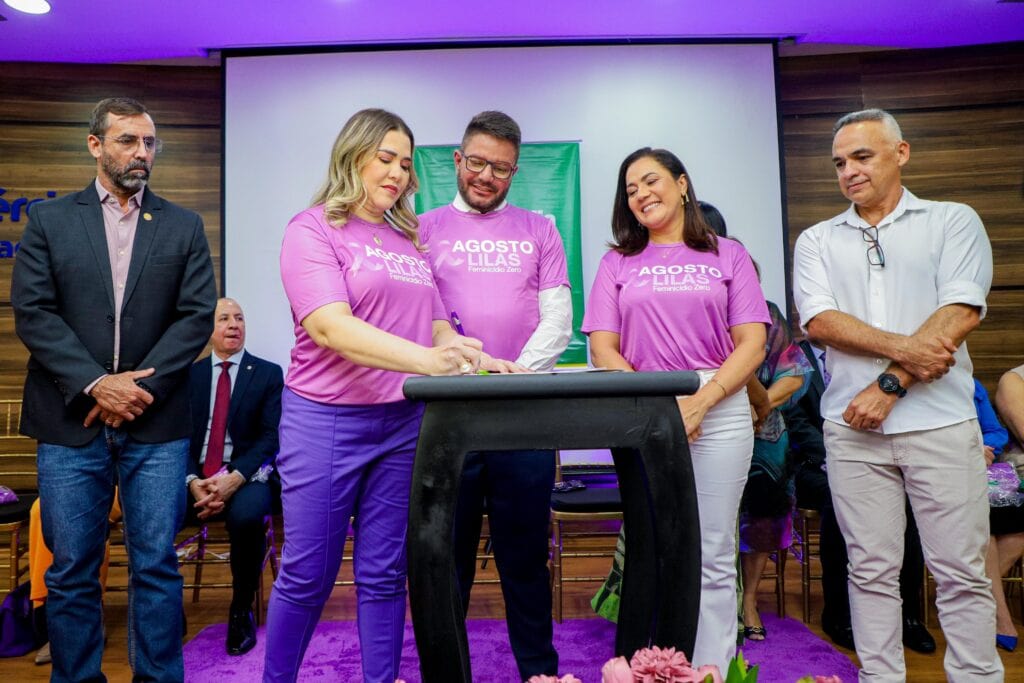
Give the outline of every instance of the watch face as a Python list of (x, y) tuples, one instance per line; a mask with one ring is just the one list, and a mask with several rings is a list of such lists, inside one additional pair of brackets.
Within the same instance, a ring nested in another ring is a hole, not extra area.
[(883, 392), (892, 394), (901, 393), (902, 388), (899, 381), (899, 378), (892, 374), (888, 373), (884, 373), (879, 376), (878, 381), (879, 386)]

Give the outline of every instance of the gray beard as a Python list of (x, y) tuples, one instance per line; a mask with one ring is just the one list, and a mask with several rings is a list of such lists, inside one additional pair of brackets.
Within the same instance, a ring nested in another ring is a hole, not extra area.
[[(112, 159), (105, 156), (102, 161), (103, 169), (108, 177), (116, 187), (130, 195), (135, 194), (147, 185), (150, 170), (144, 163), (133, 161), (126, 167), (120, 168), (115, 165)], [(146, 171), (146, 175), (141, 177), (133, 174), (132, 170), (142, 169)]]

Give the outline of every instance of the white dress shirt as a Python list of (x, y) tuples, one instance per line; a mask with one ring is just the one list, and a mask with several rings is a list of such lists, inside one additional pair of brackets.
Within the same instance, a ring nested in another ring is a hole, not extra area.
[[(992, 248), (977, 213), (965, 204), (921, 200), (904, 188), (899, 204), (878, 225), (878, 241), (884, 253), (884, 267), (870, 265), (866, 253), (868, 246), (861, 229), (869, 226), (852, 205), (846, 212), (803, 231), (796, 242), (794, 258), (794, 295), (803, 328), (815, 315), (837, 309), (881, 330), (911, 336), (938, 308), (954, 303), (979, 307), (983, 318), (992, 277)], [(914, 384), (877, 431), (890, 434), (949, 426), (976, 416), (973, 400), (973, 368), (965, 343), (955, 352), (956, 363), (947, 375), (935, 382)], [(829, 347), (828, 362), (832, 380), (822, 399), (823, 418), (844, 425), (842, 415), (851, 400), (885, 371), (891, 360), (848, 353)]]

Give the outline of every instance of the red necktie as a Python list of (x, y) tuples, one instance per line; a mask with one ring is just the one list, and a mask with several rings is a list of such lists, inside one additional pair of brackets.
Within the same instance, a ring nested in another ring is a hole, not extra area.
[(221, 467), (223, 463), (224, 446), (231, 391), (231, 381), (228, 368), (233, 364), (229, 361), (224, 361), (218, 364), (222, 368), (217, 384), (206, 457), (204, 462), (203, 471), (204, 477), (208, 478), (217, 472)]

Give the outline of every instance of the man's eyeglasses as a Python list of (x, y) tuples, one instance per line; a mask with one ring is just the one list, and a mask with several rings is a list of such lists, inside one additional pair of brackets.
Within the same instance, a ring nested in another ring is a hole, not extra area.
[(498, 179), (503, 180), (510, 178), (516, 170), (515, 166), (500, 162), (492, 162), (480, 157), (462, 154), (467, 169), (474, 173), (480, 173), (484, 171), (487, 166), (490, 166), (494, 177)]
[(137, 149), (140, 139), (147, 152), (159, 153), (162, 151), (163, 143), (161, 139), (149, 136), (140, 138), (134, 135), (122, 135), (115, 138), (110, 138), (107, 136), (100, 135), (96, 137), (102, 140), (108, 139), (126, 151)]
[(878, 230), (877, 226), (870, 226), (866, 228), (860, 228), (863, 240), (871, 245), (867, 249), (867, 258), (870, 265), (885, 268), (885, 256), (878, 239)]

